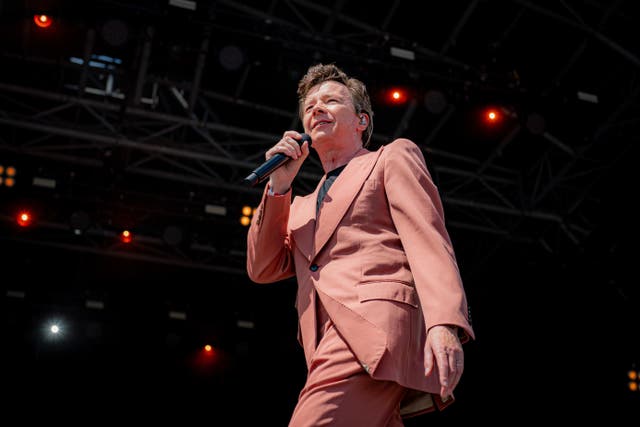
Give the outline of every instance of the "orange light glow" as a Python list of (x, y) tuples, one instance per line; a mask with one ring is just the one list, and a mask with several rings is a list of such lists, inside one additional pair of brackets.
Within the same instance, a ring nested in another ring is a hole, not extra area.
[(32, 222), (33, 218), (30, 212), (25, 210), (19, 212), (16, 219), (19, 226), (24, 227), (28, 227)]
[(34, 15), (34, 21), (37, 26), (41, 28), (46, 28), (50, 27), (52, 23), (52, 19), (48, 16), (43, 14), (37, 14), (39, 15)]
[(391, 89), (388, 93), (388, 98), (391, 103), (396, 104), (401, 104), (405, 103), (407, 99), (407, 92), (401, 89), (393, 88), (395, 89)]
[(240, 220), (241, 224), (244, 226), (248, 226), (250, 224), (251, 220), (250, 218), (246, 216), (242, 216)]
[(242, 215), (246, 216), (250, 216), (252, 213), (252, 208), (249, 206), (243, 206), (242, 211)]
[(199, 375), (214, 375), (223, 368), (223, 363), (222, 365), (223, 354), (220, 350), (215, 348), (210, 344), (206, 344), (201, 347), (199, 351), (194, 352), (191, 356), (191, 366), (197, 371)]
[(631, 370), (628, 373), (628, 377), (630, 380), (634, 380), (638, 379), (638, 375), (637, 371)]
[(491, 123), (497, 122), (499, 120), (500, 116), (498, 112), (495, 110), (491, 109), (486, 112), (486, 120)]
[(628, 386), (630, 391), (638, 391), (638, 383), (636, 382), (629, 382), (629, 384)]
[(124, 243), (130, 243), (132, 240), (132, 235), (130, 231), (126, 230), (123, 230), (120, 236), (120, 240)]

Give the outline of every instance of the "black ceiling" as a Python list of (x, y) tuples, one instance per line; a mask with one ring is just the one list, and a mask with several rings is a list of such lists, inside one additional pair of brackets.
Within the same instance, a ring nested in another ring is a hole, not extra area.
[[(257, 205), (261, 190), (242, 186), (241, 179), (263, 160), (263, 153), (286, 129), (299, 129), (295, 85), (310, 64), (332, 61), (367, 84), (374, 102), (374, 148), (402, 135), (420, 145), (444, 199), (446, 217), (482, 339), (471, 349), (469, 383), (460, 393), (469, 397), (485, 379), (479, 371), (496, 357), (549, 358), (549, 345), (567, 357), (581, 355), (583, 341), (598, 340), (604, 326), (615, 324), (616, 357), (600, 347), (622, 372), (639, 359), (637, 337), (639, 293), (633, 275), (634, 220), (630, 206), (636, 182), (633, 166), (638, 149), (640, 40), (637, 36), (640, 17), (633, 1), (558, 1), (377, 2), (348, 0), (196, 1), (195, 11), (175, 6), (168, 1), (97, 1), (0, 1), (0, 165), (17, 167), (15, 187), (0, 186), (0, 249), (15, 283), (3, 280), (7, 291), (25, 291), (24, 297), (6, 296), (7, 324), (30, 362), (37, 339), (26, 331), (52, 310), (82, 313), (87, 299), (106, 300), (100, 345), (110, 356), (145, 335), (139, 346), (162, 344), (163, 366), (175, 380), (185, 372), (167, 368), (182, 356), (183, 347), (164, 345), (172, 333), (191, 344), (211, 335), (238, 351), (239, 342), (247, 364), (260, 356), (284, 370), (299, 363), (292, 306), (293, 283), (263, 288), (251, 284), (244, 273), (245, 227), (238, 222), (242, 205)], [(294, 189), (298, 195), (312, 190), (322, 171), (314, 156), (305, 165)], [(28, 230), (15, 227), (15, 210), (26, 203), (36, 211), (36, 225)], [(410, 92), (409, 103), (391, 106), (382, 97), (391, 85), (401, 85)], [(504, 123), (490, 128), (477, 119), (485, 106), (495, 106), (505, 117)], [(169, 309), (185, 310), (189, 319), (179, 332), (164, 322)], [(33, 14), (43, 12), (54, 17), (53, 25), (44, 31), (34, 26)], [(252, 338), (238, 337), (237, 320), (248, 320), (257, 325)], [(88, 366), (106, 360), (85, 346), (77, 358)], [(295, 401), (299, 377), (292, 376), (279, 391)], [(131, 245), (120, 244), (116, 235), (126, 226), (136, 237)], [(225, 206), (226, 216), (206, 213), (206, 205)], [(55, 180), (55, 189), (35, 185), (33, 178)], [(176, 246), (167, 243), (169, 229), (183, 238)], [(241, 389), (250, 376), (225, 380)], [(81, 234), (72, 226), (80, 213), (85, 220)], [(613, 373), (597, 384), (609, 386)], [(195, 387), (193, 378), (179, 384)], [(273, 347), (266, 357), (260, 346)], [(139, 327), (124, 332), (130, 321)]]

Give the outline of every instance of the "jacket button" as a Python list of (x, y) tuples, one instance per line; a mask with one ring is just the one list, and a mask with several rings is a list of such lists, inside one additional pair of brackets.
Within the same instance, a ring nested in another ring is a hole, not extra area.
[(313, 264), (310, 266), (310, 270), (313, 272), (317, 271), (319, 267), (318, 266), (317, 264)]

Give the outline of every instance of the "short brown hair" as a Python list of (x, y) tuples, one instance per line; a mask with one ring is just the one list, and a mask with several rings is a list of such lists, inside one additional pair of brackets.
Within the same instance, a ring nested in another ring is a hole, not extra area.
[(303, 105), (310, 88), (327, 81), (335, 81), (345, 85), (349, 90), (356, 113), (366, 113), (369, 117), (368, 127), (363, 131), (362, 138), (363, 146), (368, 146), (373, 130), (373, 113), (370, 98), (366, 88), (363, 82), (355, 78), (350, 77), (343, 71), (334, 64), (317, 64), (310, 67), (299, 82), (297, 91), (299, 103), (299, 113), (301, 118), (303, 114)]

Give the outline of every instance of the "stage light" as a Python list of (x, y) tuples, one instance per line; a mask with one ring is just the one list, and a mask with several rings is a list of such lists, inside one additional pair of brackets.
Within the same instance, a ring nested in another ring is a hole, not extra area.
[(229, 71), (236, 71), (242, 67), (246, 60), (245, 55), (242, 50), (238, 47), (233, 45), (229, 45), (222, 48), (219, 53), (219, 61), (223, 68)]
[(82, 211), (76, 211), (71, 214), (69, 221), (70, 226), (74, 234), (79, 235), (83, 234), (89, 227), (91, 222), (89, 216), (86, 212)]
[(224, 206), (209, 204), (205, 205), (205, 212), (209, 214), (217, 215), (222, 216), (226, 216), (227, 212), (227, 210), (225, 206)]
[(178, 246), (182, 243), (183, 239), (183, 233), (182, 229), (176, 226), (167, 226), (164, 231), (163, 236), (163, 241), (170, 246)]
[(126, 230), (123, 230), (120, 235), (120, 239), (123, 243), (127, 244), (131, 243), (132, 239), (132, 234), (130, 231)]
[(255, 323), (252, 321), (248, 320), (244, 320), (240, 319), (241, 320), (237, 320), (236, 324), (238, 328), (245, 329), (254, 329), (255, 327)]
[(8, 187), (13, 187), (15, 184), (15, 177), (17, 173), (17, 169), (12, 166), (3, 167), (5, 166), (0, 165), (0, 185), (4, 185)]
[(255, 215), (256, 209), (257, 208), (253, 208), (247, 205), (246, 205), (242, 207), (241, 212), (242, 215), (240, 219), (240, 223), (244, 226), (246, 226), (250, 225), (251, 221), (251, 216)]
[(628, 390), (632, 392), (638, 392), (640, 388), (640, 372), (635, 369), (635, 364), (632, 364), (632, 368), (627, 372), (628, 382)]
[(101, 33), (102, 37), (109, 45), (114, 46), (120, 46), (125, 44), (129, 39), (129, 29), (126, 23), (117, 19), (113, 19), (106, 22), (102, 27)]
[(91, 309), (99, 310), (103, 310), (104, 308), (104, 303), (103, 301), (87, 299), (85, 302), (85, 307)]
[(390, 52), (391, 56), (392, 56), (412, 61), (415, 60), (415, 52), (410, 50), (405, 49), (392, 46), (391, 48), (390, 46)]
[(55, 189), (56, 185), (56, 181), (53, 179), (41, 177), (33, 177), (32, 184), (33, 186), (38, 187), (53, 189)]
[(219, 371), (222, 367), (221, 362), (222, 353), (211, 344), (203, 344), (200, 348), (193, 352), (191, 358), (191, 365), (196, 370), (199, 375), (206, 375), (204, 376), (212, 375)]
[(214, 347), (210, 344), (206, 344), (202, 346), (198, 356), (197, 357), (200, 368), (212, 368), (216, 360), (216, 351)]
[(425, 95), (424, 103), (428, 111), (434, 114), (439, 114), (443, 112), (447, 106), (447, 101), (443, 93), (437, 90), (429, 90)]
[(23, 210), (17, 213), (19, 214), (17, 215), (16, 220), (19, 226), (23, 227), (27, 227), (31, 225), (33, 221), (33, 216), (31, 212), (26, 210)]
[(62, 319), (58, 318), (52, 318), (46, 322), (43, 326), (43, 332), (45, 340), (56, 340), (65, 338), (68, 334), (68, 329), (65, 323)]
[(501, 116), (498, 110), (494, 109), (491, 108), (486, 110), (484, 115), (486, 122), (491, 123), (498, 123), (501, 118)]
[(546, 128), (546, 122), (543, 116), (537, 113), (530, 113), (527, 118), (526, 125), (527, 129), (534, 135), (540, 135), (544, 133)]
[(578, 91), (577, 94), (577, 98), (580, 100), (596, 104), (598, 103), (598, 96), (594, 94)]
[(392, 88), (387, 91), (387, 95), (386, 97), (388, 102), (392, 104), (399, 105), (406, 103), (408, 99), (407, 91), (401, 88)]
[(174, 6), (185, 9), (195, 11), (197, 6), (195, 1), (191, 0), (169, 0), (169, 5)]
[(47, 28), (51, 26), (52, 22), (53, 22), (51, 17), (47, 15), (43, 14), (35, 14), (33, 18), (36, 25), (41, 28)]
[(168, 313), (168, 317), (175, 320), (181, 320), (185, 321), (187, 318), (187, 313), (183, 311), (170, 310)]

